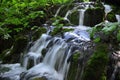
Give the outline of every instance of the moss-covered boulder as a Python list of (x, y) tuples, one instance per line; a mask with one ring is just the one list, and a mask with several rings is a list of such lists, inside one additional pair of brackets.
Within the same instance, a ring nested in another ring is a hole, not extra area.
[(117, 20), (115, 14), (112, 12), (111, 12), (107, 14), (106, 19), (111, 22), (117, 22)]
[(75, 11), (71, 14), (68, 16), (69, 20), (70, 20), (71, 24), (78, 25), (79, 25), (79, 11), (75, 10), (77, 11)]
[(108, 48), (106, 44), (98, 44), (95, 51), (93, 55), (87, 63), (87, 65), (84, 72), (83, 76), (83, 80), (92, 80), (90, 79), (95, 80), (106, 80), (106, 71), (108, 60), (108, 56), (107, 52), (108, 54), (108, 49), (106, 48)]
[(96, 8), (89, 8), (85, 11), (84, 18), (84, 25), (88, 26), (92, 26), (91, 27), (103, 21), (104, 15), (104, 9), (99, 7), (94, 7)]
[(15, 63), (20, 62), (20, 56), (21, 54), (25, 49), (28, 41), (26, 36), (22, 35), (16, 35), (15, 38), (15, 42), (14, 42), (12, 47), (9, 49), (4, 50), (0, 56), (0, 59), (2, 59), (3, 63)]

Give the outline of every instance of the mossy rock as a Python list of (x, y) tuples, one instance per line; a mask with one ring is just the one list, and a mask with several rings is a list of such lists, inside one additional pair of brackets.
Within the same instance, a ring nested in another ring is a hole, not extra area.
[[(20, 62), (21, 53), (24, 52), (25, 48), (26, 48), (27, 44), (28, 41), (26, 36), (20, 35), (16, 35), (15, 37), (15, 41), (12, 47), (9, 49), (3, 51), (1, 56), (0, 56), (2, 59), (3, 63), (15, 63)], [(8, 52), (9, 52), (9, 53), (8, 54)]]
[(71, 63), (68, 73), (67, 80), (75, 80), (76, 74), (77, 76), (77, 72), (78, 64), (75, 62), (71, 62)]
[(107, 48), (108, 48), (106, 44), (98, 44), (94, 53), (90, 59), (87, 63), (87, 65), (83, 74), (83, 80), (92, 80), (90, 79), (95, 80), (106, 80), (106, 72), (105, 74), (106, 70), (108, 61), (108, 53), (107, 55), (108, 51)]
[(107, 14), (106, 19), (111, 22), (117, 22), (117, 20), (115, 14), (112, 12), (111, 12)]
[(67, 79), (70, 80), (75, 80), (78, 70), (79, 66), (77, 65), (79, 64), (78, 61), (80, 57), (80, 53), (81, 52), (77, 51), (71, 56), (72, 58), (73, 59), (69, 61), (71, 61), (71, 63), (68, 73)]
[(77, 11), (75, 11), (70, 15), (68, 17), (71, 23), (71, 24), (78, 25), (79, 25), (79, 11), (75, 10)]
[(84, 25), (93, 27), (94, 26), (99, 23), (103, 21), (104, 16), (105, 12), (104, 14), (104, 9), (99, 7), (95, 7), (97, 8), (89, 8), (85, 11), (84, 18)]

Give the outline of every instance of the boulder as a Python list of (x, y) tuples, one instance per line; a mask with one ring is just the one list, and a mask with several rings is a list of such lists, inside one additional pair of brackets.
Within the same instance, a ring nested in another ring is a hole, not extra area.
[(96, 8), (89, 8), (86, 10), (84, 16), (85, 14), (84, 19), (84, 25), (88, 26), (92, 26), (90, 27), (94, 26), (99, 23), (103, 21), (104, 15), (104, 9), (99, 7), (94, 7)]

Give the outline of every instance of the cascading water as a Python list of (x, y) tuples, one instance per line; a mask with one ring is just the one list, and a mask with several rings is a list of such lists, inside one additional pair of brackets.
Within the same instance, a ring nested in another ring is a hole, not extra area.
[(85, 11), (89, 8), (90, 3), (86, 3), (88, 4), (83, 4), (84, 9), (80, 9), (79, 12), (79, 24), (80, 26), (84, 25), (84, 15)]
[(35, 63), (31, 66), (37, 65), (40, 61), (42, 57), (42, 56), (41, 52), (43, 48), (46, 48), (50, 41), (46, 39), (50, 37), (49, 36), (45, 34), (43, 34), (40, 39), (38, 39), (36, 43), (35, 42), (34, 46), (32, 46), (29, 52), (27, 52), (29, 53), (24, 56), (23, 66), (27, 69), (28, 65), (29, 66), (28, 62), (30, 61), (28, 60), (33, 60), (33, 63)]
[(107, 15), (112, 9), (110, 5), (105, 5), (107, 4), (104, 5), (105, 9), (105, 15)]
[(84, 9), (80, 9), (79, 12), (79, 25), (83, 25), (84, 23), (84, 14), (85, 10)]
[[(63, 39), (59, 38), (54, 38), (53, 41), (54, 45), (51, 46), (46, 54), (45, 58), (43, 60), (43, 62), (42, 62), (28, 70), (24, 76), (21, 80), (29, 80), (34, 79), (34, 78), (39, 76), (40, 77), (44, 76), (49, 80), (64, 80), (65, 74), (67, 74), (67, 70), (69, 67), (69, 63), (67, 63), (67, 60), (70, 55), (71, 52), (69, 48), (67, 43), (65, 43), (65, 41)], [(36, 44), (36, 46), (40, 45), (38, 44)], [(34, 53), (34, 55), (38, 55), (36, 54)], [(43, 38), (42, 36), (40, 39)], [(32, 49), (35, 47), (30, 48)], [(37, 50), (38, 48), (38, 47), (36, 47)], [(39, 47), (40, 48), (42, 49), (40, 46)], [(51, 41), (50, 39), (49, 41)], [(46, 42), (47, 44), (47, 41)]]

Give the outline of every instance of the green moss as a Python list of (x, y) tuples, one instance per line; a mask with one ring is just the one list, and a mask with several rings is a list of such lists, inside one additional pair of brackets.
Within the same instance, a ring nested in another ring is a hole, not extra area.
[(115, 14), (112, 12), (111, 12), (107, 14), (107, 20), (111, 22), (117, 22), (117, 20)]
[(70, 68), (68, 74), (68, 78), (66, 79), (71, 80), (75, 80), (78, 70), (79, 65), (78, 67), (78, 61), (80, 56), (80, 52), (78, 50), (77, 53), (76, 51), (72, 57)]
[(77, 76), (77, 72), (78, 64), (75, 62), (71, 62), (70, 68), (68, 73), (67, 80), (75, 80), (76, 74)]
[(107, 52), (108, 54), (107, 47), (105, 44), (99, 44), (96, 49), (95, 53), (93, 55), (87, 63), (87, 65), (85, 69), (85, 71), (83, 75), (83, 80), (92, 80), (90, 79), (95, 80), (105, 80), (106, 78), (105, 74), (106, 76), (105, 70), (106, 72), (106, 67), (108, 60), (108, 56)]
[(75, 25), (79, 25), (79, 13), (76, 9), (76, 11), (72, 12), (72, 14), (68, 16), (69, 19), (71, 23)]
[(77, 53), (74, 53), (73, 57), (73, 61), (77, 63), (80, 56), (80, 52), (75, 52)]

